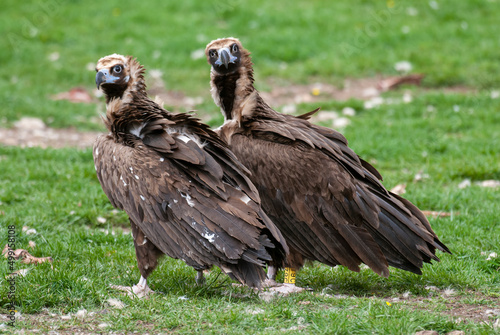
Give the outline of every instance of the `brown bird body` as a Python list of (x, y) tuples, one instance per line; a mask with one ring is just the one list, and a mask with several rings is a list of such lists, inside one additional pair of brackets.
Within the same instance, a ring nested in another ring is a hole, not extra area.
[(106, 93), (107, 112), (104, 122), (111, 133), (99, 137), (94, 146), (94, 159), (98, 178), (106, 195), (114, 206), (125, 211), (130, 217), (138, 265), (142, 277), (139, 285), (134, 286), (134, 292), (147, 288), (146, 279), (156, 266), (158, 258), (164, 254), (177, 259), (181, 259), (200, 273), (215, 264), (231, 277), (247, 285), (259, 287), (265, 278), (265, 273), (262, 267), (268, 260), (284, 258), (287, 248), (280, 233), (261, 209), (259, 196), (254, 186), (245, 174), (246, 170), (237, 160), (224, 142), (207, 126), (191, 115), (170, 113), (147, 97), (143, 75), (144, 69), (134, 58), (114, 54), (100, 59), (97, 66), (96, 84)]
[(344, 136), (338, 132), (328, 128), (311, 124), (308, 120), (314, 111), (298, 117), (277, 113), (263, 100), (253, 85), (253, 70), (250, 55), (236, 38), (213, 40), (206, 48), (207, 61), (212, 65), (211, 76), (212, 96), (224, 115), (225, 123), (217, 130), (238, 158), (252, 173), (250, 177), (259, 190), (263, 208), (283, 234), (290, 248), (287, 266), (297, 269), (301, 267), (305, 259), (318, 261), (331, 266), (342, 265), (354, 271), (359, 271), (359, 264), (364, 263), (381, 276), (389, 276), (389, 265), (419, 274), (424, 263), (439, 259), (435, 256), (435, 249), (450, 252), (432, 230), (428, 221), (419, 209), (408, 201), (386, 190), (380, 182), (382, 178), (375, 168), (361, 159), (350, 149)]

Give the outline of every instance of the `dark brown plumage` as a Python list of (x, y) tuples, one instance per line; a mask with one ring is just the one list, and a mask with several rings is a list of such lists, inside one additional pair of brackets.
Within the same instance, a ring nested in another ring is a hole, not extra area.
[(253, 173), (250, 177), (259, 190), (264, 210), (283, 233), (290, 248), (287, 267), (301, 268), (305, 259), (316, 260), (331, 266), (343, 265), (354, 271), (359, 271), (359, 264), (364, 263), (381, 276), (389, 276), (389, 265), (419, 274), (424, 263), (439, 259), (435, 256), (435, 249), (450, 252), (432, 230), (428, 221), (419, 209), (408, 201), (386, 190), (380, 182), (382, 178), (376, 169), (361, 159), (350, 149), (344, 136), (331, 129), (311, 124), (308, 120), (314, 111), (298, 117), (278, 113), (266, 104), (253, 85), (253, 70), (250, 55), (236, 38), (213, 40), (206, 48), (207, 61), (212, 65), (211, 76), (212, 97), (225, 117), (225, 122), (218, 132), (239, 159)]
[[(191, 115), (170, 113), (148, 98), (145, 90), (144, 69), (134, 58), (114, 54), (100, 59), (97, 65), (96, 84), (106, 93), (107, 113), (104, 122), (111, 133), (99, 137), (94, 146), (94, 159), (98, 177), (104, 191), (113, 205), (127, 213), (131, 221), (138, 264), (142, 277), (138, 286), (147, 286), (146, 279), (156, 266), (158, 258), (163, 254), (182, 260), (200, 272), (214, 265), (218, 266), (231, 277), (247, 285), (259, 287), (266, 276), (262, 266), (273, 259), (278, 262), (285, 257), (287, 247), (280, 233), (261, 209), (259, 196), (254, 186), (245, 174), (246, 170), (238, 161), (222, 140), (207, 126)], [(143, 289), (135, 285), (134, 293)]]

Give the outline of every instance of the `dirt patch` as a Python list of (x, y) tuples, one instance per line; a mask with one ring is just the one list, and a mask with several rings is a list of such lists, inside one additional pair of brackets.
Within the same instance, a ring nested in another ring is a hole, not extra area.
[(19, 146), (23, 148), (27, 147), (56, 148), (70, 147), (83, 148), (91, 147), (97, 137), (102, 132), (81, 132), (74, 129), (57, 129), (46, 127), (42, 120), (35, 118), (23, 118), (16, 122), (13, 128), (6, 129), (0, 128), (0, 143), (9, 146)]
[[(419, 85), (422, 77), (415, 77), (415, 75), (407, 76), (379, 76), (367, 78), (351, 79), (346, 79), (341, 87), (323, 83), (315, 83), (303, 85), (289, 84), (283, 84), (277, 85), (273, 79), (269, 80), (269, 86), (274, 88), (269, 92), (260, 92), (263, 98), (272, 106), (280, 106), (292, 104), (321, 102), (327, 100), (334, 100), (343, 101), (351, 99), (368, 100), (380, 95), (382, 93), (396, 88), (403, 84), (412, 85)], [(450, 93), (466, 94), (475, 92), (475, 90), (464, 86), (453, 86), (439, 89), (439, 92)], [(434, 91), (431, 89), (421, 89), (424, 91)]]
[(500, 308), (498, 305), (498, 299), (490, 297), (486, 297), (478, 298), (479, 300), (472, 302), (470, 298), (458, 297), (441, 297), (431, 298), (413, 297), (415, 298), (403, 299), (398, 300), (394, 303), (399, 303), (418, 310), (425, 311), (433, 310), (434, 311), (439, 311), (440, 315), (448, 316), (457, 322), (465, 322), (463, 323), (473, 322), (477, 323), (484, 322), (493, 324), (496, 320), (500, 318)]
[[(343, 101), (351, 99), (356, 99), (368, 101), (378, 97), (382, 93), (403, 84), (419, 85), (421, 77), (401, 76), (397, 77), (377, 76), (378, 77), (355, 79), (346, 79), (341, 87), (324, 83), (316, 83), (304, 85), (298, 85), (270, 79), (267, 84), (274, 88), (268, 92), (261, 92), (262, 97), (272, 106), (285, 113), (297, 113), (296, 103), (311, 103), (334, 100)], [(17, 122), (13, 128), (5, 129), (0, 128), (0, 144), (23, 147), (60, 148), (67, 147), (86, 148), (91, 147), (100, 132), (81, 132), (74, 129), (56, 129), (47, 127), (42, 120), (34, 118), (23, 118)], [(166, 106), (172, 107), (174, 111), (185, 110), (195, 110), (197, 105), (212, 99), (208, 93), (204, 96), (190, 97), (179, 91), (170, 91), (166, 89), (160, 73), (151, 76), (148, 94), (159, 102), (164, 102)], [(66, 99), (74, 102), (101, 103), (98, 99), (97, 93), (102, 94), (99, 90), (92, 94), (81, 88), (75, 88), (73, 94), (71, 90), (58, 95), (56, 99)], [(439, 89), (439, 92), (464, 94), (476, 92), (470, 88), (459, 86)], [(315, 121), (321, 121), (339, 118), (332, 112), (320, 113), (316, 117)], [(331, 125), (335, 128), (341, 128), (347, 124), (345, 118), (341, 118)], [(83, 95), (88, 96), (88, 99), (76, 99)], [(423, 91), (431, 91), (429, 88)]]

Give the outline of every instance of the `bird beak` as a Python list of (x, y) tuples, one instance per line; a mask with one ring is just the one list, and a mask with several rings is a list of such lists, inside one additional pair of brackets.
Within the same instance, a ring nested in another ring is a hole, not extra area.
[(228, 48), (222, 48), (218, 50), (219, 57), (215, 63), (215, 64), (219, 66), (220, 68), (223, 64), (227, 70), (230, 63), (235, 63), (237, 59), (237, 57), (233, 56), (229, 50)]
[(106, 83), (112, 83), (121, 78), (112, 75), (110, 74), (108, 69), (103, 69), (99, 71), (98, 71), (96, 75), (96, 84), (98, 89), (100, 88), (101, 84)]

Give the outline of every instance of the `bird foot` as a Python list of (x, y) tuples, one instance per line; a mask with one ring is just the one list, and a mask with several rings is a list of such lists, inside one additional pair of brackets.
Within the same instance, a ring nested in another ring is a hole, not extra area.
[(285, 283), (283, 284), (276, 284), (276, 286), (270, 287), (269, 287), (268, 291), (275, 294), (279, 294), (284, 296), (288, 295), (292, 293), (297, 293), (305, 291), (307, 289), (299, 287), (294, 284), (291, 284)]
[(268, 288), (275, 287), (280, 285), (282, 285), (278, 283), (273, 279), (269, 279), (268, 277), (262, 284), (262, 288)]
[(147, 284), (144, 285), (138, 284), (131, 287), (130, 286), (112, 285), (111, 286), (113, 289), (122, 291), (126, 292), (129, 297), (132, 298), (137, 298), (141, 299), (144, 298), (148, 299), (149, 295), (155, 293), (153, 290), (151, 290)]

